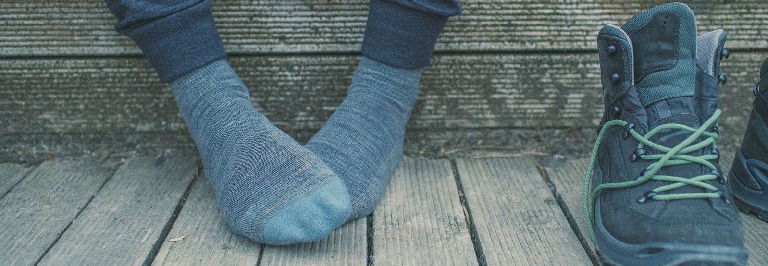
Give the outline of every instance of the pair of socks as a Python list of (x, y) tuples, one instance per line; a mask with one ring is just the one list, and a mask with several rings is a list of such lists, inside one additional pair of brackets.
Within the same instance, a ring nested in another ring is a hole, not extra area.
[(364, 56), (354, 74), (348, 96), (322, 129), (303, 147), (277, 128), (254, 109), (246, 87), (228, 64), (222, 41), (214, 24), (210, 0), (155, 1), (151, 0), (104, 0), (118, 20), (114, 29), (134, 40), (157, 72), (161, 81), (170, 84), (180, 111), (199, 150), (206, 173), (214, 188), (223, 218), (234, 232), (261, 243), (284, 244), (313, 241), (325, 236), (348, 220), (366, 216), (371, 213), (380, 200), (387, 182), (402, 155), (405, 126), (416, 98), (421, 69), (428, 65), (438, 37), (449, 17), (462, 12), (459, 4), (454, 0), (440, 2), (417, 0), (371, 0), (368, 19), (361, 49)]
[(320, 239), (347, 221), (365, 216), (371, 213), (381, 198), (388, 180), (401, 158), (406, 123), (416, 99), (421, 71), (398, 68), (364, 57), (353, 76), (346, 99), (322, 128), (306, 145), (302, 146), (278, 129), (254, 108), (250, 101), (247, 88), (224, 59), (217, 60), (174, 80), (171, 87), (180, 111), (199, 150), (206, 172), (214, 188), (222, 215), (234, 232), (258, 242), (270, 244), (287, 244)]

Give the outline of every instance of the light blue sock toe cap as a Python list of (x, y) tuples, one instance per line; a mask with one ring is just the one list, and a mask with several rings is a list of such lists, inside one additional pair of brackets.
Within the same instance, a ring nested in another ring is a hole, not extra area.
[(322, 185), (316, 190), (287, 206), (268, 219), (261, 231), (261, 242), (274, 245), (281, 245), (313, 241), (321, 239), (346, 222), (352, 211), (349, 195), (343, 182), (337, 179)]

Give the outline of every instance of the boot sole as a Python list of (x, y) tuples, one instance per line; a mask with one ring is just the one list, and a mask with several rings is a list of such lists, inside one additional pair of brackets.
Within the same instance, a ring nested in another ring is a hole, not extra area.
[[(729, 173), (727, 183), (733, 197), (734, 203), (739, 210), (745, 213), (754, 215), (761, 220), (768, 222), (768, 193), (765, 189), (768, 185), (768, 181), (766, 177), (762, 176), (756, 176), (754, 173), (761, 171), (753, 168), (748, 164), (746, 159), (741, 152), (741, 150), (737, 150), (732, 167)], [(749, 187), (743, 183), (740, 179), (749, 179), (754, 180), (761, 189), (757, 190)]]
[[(714, 245), (707, 245), (687, 244), (676, 242), (657, 242), (637, 244), (624, 243), (610, 235), (598, 218), (596, 222), (595, 238), (597, 246), (597, 250), (598, 256), (603, 264), (610, 265), (746, 265), (747, 261), (747, 255), (745, 249), (741, 247)], [(598, 212), (596, 217), (600, 217)]]
[[(658, 264), (661, 265), (690, 266), (699, 266), (703, 265), (714, 266), (729, 266), (746, 265), (746, 262), (738, 261), (731, 259), (727, 258), (719, 260), (712, 256), (701, 256), (697, 257), (693, 254), (690, 254), (687, 258), (683, 258), (680, 260), (670, 262), (667, 264)], [(639, 259), (635, 260), (634, 264), (620, 264), (613, 261), (607, 258), (598, 250), (597, 253), (598, 258), (600, 261), (599, 265), (615, 266), (628, 265), (654, 265), (649, 263), (647, 259)]]
[[(745, 248), (738, 246), (710, 245), (687, 244), (678, 242), (656, 242), (637, 244), (625, 243), (612, 236), (602, 224), (599, 202), (595, 202), (595, 240), (598, 257), (603, 264), (610, 265), (732, 265), (747, 265), (747, 254)], [(599, 170), (595, 172), (597, 180), (601, 180), (601, 174)]]
[(752, 215), (763, 221), (768, 222), (768, 211), (766, 211), (750, 205), (741, 200), (736, 197), (733, 198), (734, 202), (737, 208), (738, 209), (742, 212), (746, 214)]

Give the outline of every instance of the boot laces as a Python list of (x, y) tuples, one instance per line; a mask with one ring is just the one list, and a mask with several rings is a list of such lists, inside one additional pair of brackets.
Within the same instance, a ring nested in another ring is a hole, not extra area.
[[(626, 188), (640, 185), (649, 180), (671, 182), (671, 184), (660, 186), (650, 191), (641, 197), (638, 202), (642, 203), (646, 200), (674, 200), (685, 199), (718, 198), (725, 197), (716, 187), (704, 182), (723, 178), (717, 174), (717, 166), (708, 161), (719, 158), (717, 154), (708, 154), (696, 156), (687, 154), (709, 146), (715, 150), (718, 133), (705, 131), (712, 125), (716, 123), (721, 111), (717, 109), (712, 116), (697, 129), (685, 125), (673, 123), (660, 125), (643, 135), (638, 134), (633, 127), (627, 127), (630, 123), (622, 120), (612, 120), (607, 122), (602, 126), (591, 154), (591, 159), (586, 173), (583, 196), (585, 216), (594, 237), (594, 207), (597, 193), (603, 190)], [(597, 154), (598, 148), (607, 129), (616, 126), (626, 127), (627, 133), (638, 141), (638, 149), (651, 148), (660, 153), (636, 155), (645, 160), (655, 160), (655, 162), (649, 165), (637, 179), (632, 181), (600, 184), (590, 192), (590, 186)], [(656, 174), (660, 169), (667, 166), (681, 165), (692, 163), (703, 165), (711, 169), (711, 173), (688, 178)], [(654, 135), (671, 130), (678, 130), (692, 132), (689, 136), (678, 144), (671, 148), (653, 142), (649, 139)], [(706, 192), (696, 193), (674, 193), (670, 191), (685, 186), (692, 186), (704, 188)], [(703, 140), (693, 143), (703, 136)]]

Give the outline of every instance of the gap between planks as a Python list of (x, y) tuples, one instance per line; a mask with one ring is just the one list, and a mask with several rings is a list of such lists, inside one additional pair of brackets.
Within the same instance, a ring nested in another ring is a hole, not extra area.
[(25, 167), (21, 165), (17, 164), (9, 163), (0, 163), (0, 200), (9, 192), (10, 192), (13, 187), (20, 182), (32, 171), (33, 167)]
[[(383, 200), (374, 213), (372, 221), (374, 234), (372, 264), (398, 264), (407, 261), (428, 263), (438, 261), (465, 265), (474, 265), (478, 263), (471, 241), (464, 211), (460, 203), (458, 187), (449, 161), (444, 159), (405, 158), (390, 182)], [(190, 194), (188, 203), (180, 214), (156, 258), (155, 263), (162, 264), (181, 262), (202, 262), (218, 260), (219, 255), (227, 255), (231, 261), (252, 263), (262, 257), (257, 263), (267, 265), (279, 264), (296, 265), (361, 265), (367, 262), (366, 219), (359, 219), (335, 231), (330, 237), (316, 242), (285, 246), (264, 246), (259, 254), (259, 246), (232, 234), (219, 216), (212, 190), (204, 178), (200, 178)], [(524, 173), (544, 195), (550, 193), (531, 161), (523, 160), (508, 170), (524, 168)], [(507, 261), (527, 261), (546, 262), (552, 258), (524, 251), (516, 256), (497, 250), (497, 254), (482, 254)], [(560, 250), (562, 241), (546, 243), (526, 240), (525, 245), (540, 249)], [(588, 262), (577, 242), (569, 241), (575, 257)], [(542, 211), (557, 216), (561, 211), (547, 203), (547, 208)], [(533, 228), (526, 235), (535, 235), (538, 227), (548, 223), (544, 222), (527, 225)], [(510, 217), (501, 215), (487, 219), (501, 223)], [(566, 223), (560, 222), (555, 231), (570, 230)], [(494, 185), (502, 180), (492, 179), (485, 185)], [(481, 241), (495, 241), (492, 237), (481, 236)], [(491, 162), (491, 169), (503, 163), (503, 161)], [(467, 174), (467, 168), (460, 166), (458, 172)], [(483, 163), (486, 159), (466, 161), (472, 163)], [(550, 254), (561, 260), (572, 260), (567, 256), (558, 258), (555, 254)], [(486, 228), (481, 229), (506, 231), (510, 229)], [(509, 241), (525, 241), (519, 238), (508, 238)], [(502, 208), (515, 209), (520, 206), (503, 206)], [(485, 197), (498, 197), (493, 193), (487, 193)], [(460, 175), (460, 179), (474, 178)], [(475, 206), (479, 211), (483, 206)], [(552, 202), (545, 199), (541, 202)]]
[(0, 199), (0, 228), (3, 228), (3, 234), (0, 234), (0, 256), (6, 264), (23, 265), (35, 264), (41, 257), (47, 253), (51, 246), (58, 242), (62, 233), (69, 228), (73, 220), (80, 215), (82, 211), (102, 187), (112, 174), (114, 169), (94, 159), (78, 159), (74, 160), (60, 160), (44, 162), (37, 167), (23, 180), (16, 184), (10, 192)]
[[(374, 246), (372, 262), (382, 264), (402, 262), (406, 259), (425, 262), (443, 261), (449, 263), (476, 265), (478, 255), (487, 259), (491, 265), (498, 262), (519, 263), (551, 263), (579, 261), (588, 264), (589, 260), (552, 198), (546, 184), (530, 160), (517, 158), (495, 159), (456, 159), (455, 173), (448, 159), (405, 158), (393, 176), (383, 200), (373, 216)], [(203, 176), (192, 184), (198, 166), (179, 158), (171, 158), (159, 166), (150, 158), (132, 160), (123, 164), (44, 257), (40, 264), (69, 262), (78, 263), (120, 262), (142, 264), (153, 247), (154, 239), (162, 239), (160, 249), (153, 261), (157, 264), (173, 264), (177, 262), (197, 263), (218, 260), (222, 255), (235, 262), (306, 265), (340, 264), (357, 265), (368, 263), (366, 219), (359, 219), (334, 232), (330, 237), (317, 242), (283, 247), (261, 246), (231, 234), (219, 216), (212, 189)], [(467, 204), (475, 215), (477, 239), (485, 248), (480, 255), (474, 251), (457, 181), (462, 182)], [(166, 236), (161, 230), (181, 198), (190, 186), (187, 202)], [(143, 228), (147, 234), (138, 242), (135, 236), (136, 228)], [(34, 173), (46, 167), (42, 165), (18, 185), (34, 180)], [(25, 191), (13, 189), (12, 194)]]
[(457, 159), (457, 167), (468, 203), (472, 208), (472, 215), (484, 253), (485, 258), (489, 265), (543, 265), (592, 264), (568, 223), (547, 185), (532, 161), (526, 158), (491, 158), (489, 159)]
[(198, 167), (195, 160), (179, 157), (173, 157), (158, 163), (154, 158), (141, 158), (130, 160), (119, 167), (112, 177), (39, 262), (41, 265), (64, 264), (80, 265), (85, 264), (144, 264), (148, 256), (152, 253), (156, 242), (164, 237), (164, 227), (174, 214), (174, 210), (196, 175)]

